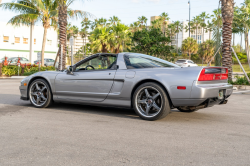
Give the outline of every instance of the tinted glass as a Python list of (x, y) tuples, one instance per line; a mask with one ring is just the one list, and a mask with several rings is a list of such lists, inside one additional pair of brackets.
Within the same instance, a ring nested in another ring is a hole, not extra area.
[[(86, 68), (86, 66), (90, 65), (94, 67), (95, 70), (100, 70), (111, 69), (111, 68), (115, 63), (116, 65), (116, 61), (117, 57), (115, 56), (107, 56), (103, 55), (105, 56), (99, 56), (92, 59), (76, 67), (76, 70), (82, 70)], [(92, 68), (90, 67), (88, 67), (88, 70), (92, 70)]]
[(186, 60), (177, 60), (176, 63), (182, 63), (186, 62)]
[(28, 61), (28, 59), (24, 58), (21, 59), (24, 61)]
[(124, 55), (124, 59), (127, 67), (129, 69), (148, 68), (154, 68), (171, 67), (178, 67), (178, 68), (180, 67), (176, 65), (167, 61), (157, 58), (148, 55), (140, 54), (127, 54), (129, 55)]
[(192, 61), (188, 61), (188, 63), (194, 63)]

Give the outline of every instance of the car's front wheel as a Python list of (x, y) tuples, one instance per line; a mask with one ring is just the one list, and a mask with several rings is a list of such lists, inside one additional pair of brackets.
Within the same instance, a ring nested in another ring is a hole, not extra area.
[(49, 106), (52, 102), (52, 96), (50, 88), (47, 82), (43, 79), (37, 79), (33, 81), (29, 87), (29, 98), (31, 103), (36, 107), (41, 108), (45, 108)]
[(167, 95), (162, 86), (156, 83), (150, 82), (149, 83), (145, 83), (141, 85), (136, 89), (132, 99), (133, 101), (133, 106), (135, 111), (142, 119), (147, 120), (156, 120), (161, 119), (165, 117), (169, 114), (171, 110), (168, 99)]

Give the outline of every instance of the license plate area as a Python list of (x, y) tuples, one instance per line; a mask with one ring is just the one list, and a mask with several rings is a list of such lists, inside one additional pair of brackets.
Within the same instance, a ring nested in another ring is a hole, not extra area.
[(224, 99), (224, 91), (223, 90), (219, 90), (218, 97), (218, 99)]

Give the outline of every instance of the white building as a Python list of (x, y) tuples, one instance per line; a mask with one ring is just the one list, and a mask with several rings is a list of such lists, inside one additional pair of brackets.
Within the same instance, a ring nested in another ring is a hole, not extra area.
[[(77, 54), (75, 53), (78, 52), (81, 48), (82, 47), (86, 45), (88, 43), (89, 43), (88, 37), (87, 35), (84, 39), (80, 34), (78, 34), (74, 36), (73, 50), (73, 54)], [(69, 49), (68, 51), (70, 56), (71, 54), (70, 55), (71, 51), (70, 43), (71, 42), (67, 41), (67, 45)]]
[[(34, 26), (33, 31), (33, 42), (30, 38), (30, 27), (26, 26), (21, 26), (15, 27), (4, 22), (0, 22), (0, 59), (6, 56), (9, 57), (24, 57), (28, 59), (33, 63), (37, 58), (37, 52), (41, 52), (42, 47), (43, 37), (44, 30), (42, 26)], [(50, 58), (54, 59), (58, 50), (57, 33), (53, 28), (49, 28), (47, 34), (47, 39), (45, 49), (45, 58)], [(31, 59), (30, 58), (30, 44), (31, 40), (33, 43), (33, 53)]]
[[(186, 31), (185, 27), (188, 26), (189, 21), (185, 21), (181, 22), (183, 23), (183, 29), (182, 31), (178, 33), (178, 47), (181, 47), (182, 43), (182, 41), (188, 38), (189, 36), (189, 31)], [(209, 39), (209, 32), (204, 31), (204, 41), (203, 38), (203, 29), (198, 29), (197, 36), (197, 43), (199, 44)], [(172, 45), (176, 45), (177, 43), (177, 33), (175, 37), (172, 37)], [(194, 32), (190, 34), (192, 38), (196, 39), (196, 31), (194, 31)]]

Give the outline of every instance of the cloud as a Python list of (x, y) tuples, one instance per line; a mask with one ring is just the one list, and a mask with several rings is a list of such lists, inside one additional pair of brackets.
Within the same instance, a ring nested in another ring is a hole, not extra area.
[(162, 0), (131, 0), (133, 4), (134, 3), (139, 3), (145, 1), (143, 2), (147, 1), (148, 2), (152, 2), (157, 3), (161, 1)]
[(148, 0), (148, 1), (157, 3), (161, 1), (162, 0)]

